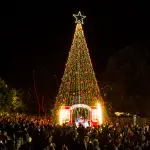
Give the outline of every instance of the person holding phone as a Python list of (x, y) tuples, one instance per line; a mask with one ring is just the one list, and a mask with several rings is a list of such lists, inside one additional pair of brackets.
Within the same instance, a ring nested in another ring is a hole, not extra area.
[(67, 146), (65, 144), (62, 146), (62, 150), (68, 150)]

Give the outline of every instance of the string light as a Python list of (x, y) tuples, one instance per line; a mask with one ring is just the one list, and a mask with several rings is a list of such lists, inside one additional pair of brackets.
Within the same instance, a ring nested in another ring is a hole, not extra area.
[(54, 111), (53, 111), (55, 116), (60, 114), (58, 113), (62, 106), (71, 106), (75, 104), (81, 104), (84, 100), (84, 104), (89, 105), (87, 106), (92, 106), (96, 104), (101, 102), (102, 100), (100, 93), (100, 91), (98, 85), (92, 65), (90, 57), (89, 52), (84, 35), (83, 28), (82, 30), (83, 19), (86, 17), (81, 15), (81, 12), (79, 12), (78, 15), (73, 15), (76, 19), (76, 27), (70, 52), (69, 53), (68, 61), (67, 61), (64, 73), (62, 80), (57, 97), (56, 98), (56, 102), (54, 107)]
[(83, 104), (76, 104), (72, 106), (71, 105), (70, 110), (72, 110), (78, 108), (84, 108), (89, 110), (90, 111), (91, 111), (91, 107), (87, 105)]
[(72, 15), (74, 16), (76, 20), (75, 23), (79, 23), (84, 24), (83, 19), (85, 19), (87, 17), (82, 15), (81, 14), (80, 10), (77, 15), (75, 14)]

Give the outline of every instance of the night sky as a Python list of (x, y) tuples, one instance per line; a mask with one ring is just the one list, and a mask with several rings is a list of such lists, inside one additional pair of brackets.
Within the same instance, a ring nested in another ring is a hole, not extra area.
[(27, 92), (29, 88), (33, 88), (33, 78), (32, 74), (34, 69), (38, 93), (45, 96), (47, 102), (55, 97), (59, 87), (71, 45), (75, 27), (74, 19), (72, 15), (80, 10), (82, 14), (88, 16), (84, 21), (83, 27), (91, 57), (98, 80), (101, 80), (100, 76), (105, 70), (109, 58), (117, 51), (125, 47), (142, 41), (149, 40), (150, 30), (150, 26), (149, 5), (147, 5), (138, 1), (134, 4), (129, 2), (123, 3), (119, 1), (112, 2), (106, 1), (105, 2), (95, 3), (88, 3), (82, 4), (78, 2), (75, 2), (71, 4), (50, 4), (45, 2), (32, 4), (26, 7), (24, 4), (17, 4), (16, 15), (12, 16), (5, 16), (1, 17), (1, 22), (0, 35), (1, 39), (0, 46), (0, 75), (10, 87), (18, 88), (22, 88)]

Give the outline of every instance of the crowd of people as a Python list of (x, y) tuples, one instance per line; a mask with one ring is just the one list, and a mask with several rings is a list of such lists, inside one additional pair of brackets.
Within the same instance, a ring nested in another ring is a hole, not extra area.
[(135, 126), (129, 125), (121, 125), (117, 123), (113, 124), (106, 124), (101, 126), (95, 127), (88, 127), (86, 128), (81, 125), (78, 128), (74, 125), (71, 126), (67, 125), (60, 126), (58, 125), (53, 125), (50, 118), (46, 118), (42, 119), (29, 117), (24, 115), (0, 115), (0, 150), (150, 150), (150, 139), (149, 124), (142, 127)]

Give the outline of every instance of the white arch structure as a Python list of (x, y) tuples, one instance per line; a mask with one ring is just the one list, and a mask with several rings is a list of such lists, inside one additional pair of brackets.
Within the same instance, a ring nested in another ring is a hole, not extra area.
[(84, 108), (89, 110), (90, 112), (90, 123), (93, 125), (98, 124), (102, 124), (103, 120), (102, 119), (102, 108), (100, 104), (98, 104), (95, 106), (91, 106), (91, 107), (85, 104), (74, 104), (76, 105), (68, 106), (62, 106), (61, 110), (60, 111), (60, 117), (59, 115), (60, 124), (64, 124), (62, 123), (67, 122), (70, 124), (72, 124), (72, 111), (77, 108)]
[(92, 110), (90, 106), (83, 104), (74, 104), (76, 105), (72, 105), (70, 108), (70, 110), (72, 110), (78, 108), (84, 108), (89, 110), (90, 112)]

